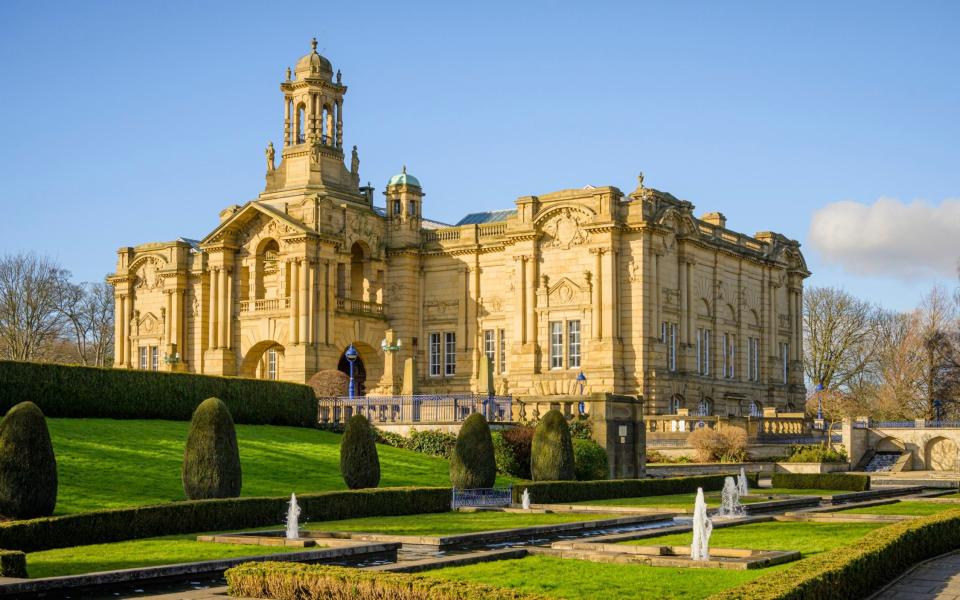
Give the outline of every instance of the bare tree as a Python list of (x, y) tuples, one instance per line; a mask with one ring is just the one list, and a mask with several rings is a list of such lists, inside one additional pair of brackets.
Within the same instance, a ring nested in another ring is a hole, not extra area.
[(105, 366), (112, 350), (114, 333), (114, 301), (112, 288), (104, 283), (90, 283), (76, 284), (68, 283), (61, 292), (60, 309), (72, 329), (73, 339), (80, 362), (85, 365)]
[(958, 313), (955, 301), (944, 287), (938, 285), (925, 295), (916, 313), (923, 353), (924, 376), (923, 381), (923, 396), (926, 400), (928, 414), (933, 418), (935, 411), (935, 401), (939, 400), (943, 403), (954, 403), (960, 384), (960, 363), (958, 363)]
[(21, 253), (13, 255), (5, 255), (0, 261), (0, 355), (17, 360), (41, 360), (49, 345), (58, 339), (63, 332), (64, 318), (59, 309), (61, 292), (69, 282), (69, 272), (50, 259), (31, 253)]
[(821, 384), (825, 389), (847, 392), (857, 387), (871, 375), (876, 354), (876, 335), (879, 310), (868, 302), (856, 298), (843, 290), (829, 287), (805, 289), (803, 310), (805, 366), (806, 377), (816, 384)]

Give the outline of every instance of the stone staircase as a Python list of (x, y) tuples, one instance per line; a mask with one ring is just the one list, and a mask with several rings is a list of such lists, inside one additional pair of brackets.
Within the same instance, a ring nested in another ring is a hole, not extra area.
[(863, 468), (863, 471), (871, 473), (886, 472), (891, 472), (900, 460), (901, 456), (901, 452), (875, 452)]

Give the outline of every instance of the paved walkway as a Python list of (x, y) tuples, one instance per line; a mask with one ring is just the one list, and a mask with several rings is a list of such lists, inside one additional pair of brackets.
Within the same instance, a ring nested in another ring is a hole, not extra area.
[(915, 568), (904, 576), (893, 585), (874, 597), (875, 600), (960, 600), (960, 553), (952, 553), (925, 563)]

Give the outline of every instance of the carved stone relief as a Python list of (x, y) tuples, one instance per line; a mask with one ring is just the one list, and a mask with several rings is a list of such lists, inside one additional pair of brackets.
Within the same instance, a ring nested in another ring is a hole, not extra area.
[(565, 208), (547, 222), (542, 229), (550, 238), (547, 242), (548, 246), (565, 249), (585, 243), (589, 238), (589, 234), (582, 227), (582, 223), (588, 219), (580, 212)]

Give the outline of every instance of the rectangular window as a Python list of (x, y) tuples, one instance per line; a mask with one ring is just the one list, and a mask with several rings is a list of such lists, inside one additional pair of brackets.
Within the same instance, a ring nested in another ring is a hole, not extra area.
[(148, 370), (148, 347), (139, 347), (139, 368), (142, 370)]
[(506, 373), (506, 342), (505, 329), (499, 329), (499, 359), (498, 372), (501, 374)]
[(661, 326), (661, 330), (660, 343), (666, 344), (668, 340), (668, 322), (662, 322)]
[(399, 217), (401, 214), (401, 203), (399, 199), (395, 199), (393, 202), (393, 216)]
[(737, 344), (736, 339), (736, 335), (732, 334), (727, 335), (728, 343), (728, 368), (726, 376), (731, 379), (735, 378), (736, 374), (736, 348)]
[(579, 320), (572, 320), (567, 322), (568, 340), (568, 368), (579, 368), (581, 363), (581, 358), (580, 354), (581, 346), (581, 332)]
[(151, 370), (155, 371), (159, 371), (159, 350), (158, 346), (150, 346), (151, 362)]
[(345, 297), (346, 273), (346, 266), (342, 263), (338, 263), (336, 273), (336, 295), (341, 298)]
[(697, 331), (696, 342), (696, 357), (697, 373), (704, 375), (710, 375), (710, 353), (711, 331), (700, 327)]
[(484, 353), (489, 360), (491, 370), (496, 368), (496, 348), (495, 331), (491, 329), (492, 330), (483, 330)]
[(267, 379), (272, 380), (278, 380), (278, 375), (277, 360), (278, 358), (276, 349), (270, 349), (267, 353)]
[(563, 364), (563, 333), (562, 322), (558, 321), (549, 322), (550, 342), (550, 369), (557, 369), (562, 368)]
[(788, 363), (789, 343), (781, 343), (780, 345), (782, 366), (782, 381), (784, 384), (788, 384), (789, 367)]
[(456, 374), (456, 336), (455, 332), (445, 332), (445, 350), (444, 354), (445, 372), (445, 376), (452, 376)]
[(440, 365), (441, 348), (440, 333), (429, 333), (429, 376), (441, 376), (441, 363)]
[(677, 371), (677, 323), (666, 323), (667, 327), (668, 361), (668, 371)]
[(759, 381), (759, 338), (748, 338), (748, 364), (747, 368), (749, 381)]

